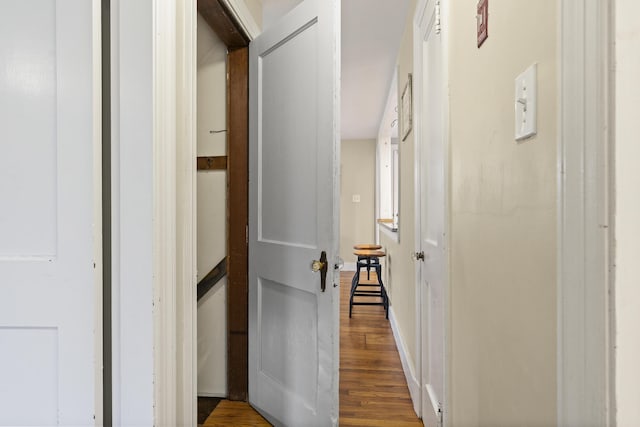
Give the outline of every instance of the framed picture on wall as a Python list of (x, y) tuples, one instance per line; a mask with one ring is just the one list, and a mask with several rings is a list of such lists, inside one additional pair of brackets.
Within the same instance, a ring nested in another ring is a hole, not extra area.
[(488, 0), (479, 0), (477, 6), (477, 46), (479, 49), (488, 37)]
[(413, 74), (409, 73), (407, 83), (406, 83), (401, 96), (401, 102), (400, 119), (401, 127), (400, 126), (402, 142), (405, 140), (412, 129), (412, 75)]

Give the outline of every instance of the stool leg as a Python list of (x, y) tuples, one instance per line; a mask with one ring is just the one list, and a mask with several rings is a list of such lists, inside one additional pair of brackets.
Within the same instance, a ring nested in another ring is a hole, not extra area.
[(383, 306), (385, 310), (385, 318), (388, 319), (388, 308), (389, 304), (388, 300), (388, 296), (384, 287), (381, 276), (381, 266), (379, 263), (376, 267), (376, 273), (378, 277), (378, 282), (380, 286), (381, 290), (381, 295), (383, 302)]
[(382, 291), (384, 295), (383, 299), (384, 303), (385, 313), (385, 318), (388, 319), (389, 317), (388, 318), (389, 303), (388, 296), (387, 296), (385, 288), (383, 286)]
[(354, 294), (358, 284), (359, 278), (359, 268), (356, 268), (356, 271), (352, 279), (352, 283), (350, 292), (349, 313), (349, 317), (350, 319), (352, 314), (353, 302)]

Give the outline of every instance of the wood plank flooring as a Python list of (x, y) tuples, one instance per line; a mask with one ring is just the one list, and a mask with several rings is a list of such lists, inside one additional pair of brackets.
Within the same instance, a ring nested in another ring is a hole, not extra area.
[[(340, 414), (339, 425), (344, 426), (377, 427), (382, 426), (405, 427), (423, 426), (422, 422), (415, 414), (389, 322), (385, 317), (383, 306), (354, 306), (351, 320), (348, 316), (350, 291), (352, 272), (342, 272), (340, 283), (341, 290), (340, 323)], [(205, 422), (204, 427), (233, 426), (269, 426), (247, 403), (222, 401)], [(372, 271), (371, 277), (372, 283), (377, 278)], [(366, 272), (362, 278), (366, 281)]]
[(267, 427), (272, 426), (246, 402), (242, 402), (223, 400), (217, 406), (205, 422), (203, 427), (227, 427), (231, 426), (238, 427)]
[[(401, 427), (422, 426), (422, 422), (415, 414), (391, 328), (382, 306), (353, 306), (352, 318), (349, 318), (349, 294), (353, 272), (341, 272), (340, 332), (340, 426), (364, 426), (368, 427), (387, 426)], [(370, 278), (372, 283), (377, 283), (376, 274), (372, 272)], [(361, 274), (361, 281), (366, 282), (366, 271)]]

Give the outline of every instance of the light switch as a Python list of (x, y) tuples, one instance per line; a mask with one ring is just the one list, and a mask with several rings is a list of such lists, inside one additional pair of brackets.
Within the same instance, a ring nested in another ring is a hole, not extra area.
[(360, 201), (360, 196), (359, 194), (355, 194), (353, 195), (352, 196), (352, 202), (355, 203), (360, 203), (361, 199)]
[(516, 78), (515, 85), (515, 140), (522, 140), (531, 137), (537, 133), (537, 64), (533, 64), (526, 70)]

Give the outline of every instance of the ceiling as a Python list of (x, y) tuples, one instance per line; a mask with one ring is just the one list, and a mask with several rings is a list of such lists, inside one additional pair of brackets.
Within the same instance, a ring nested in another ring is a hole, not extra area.
[[(404, 29), (406, 17), (411, 0), (342, 0), (342, 36), (341, 47), (342, 51), (341, 92), (341, 139), (367, 139), (376, 138), (385, 107), (390, 86), (394, 74), (397, 55)], [(263, 25), (266, 29), (274, 21), (298, 4), (302, 0), (263, 0)]]

